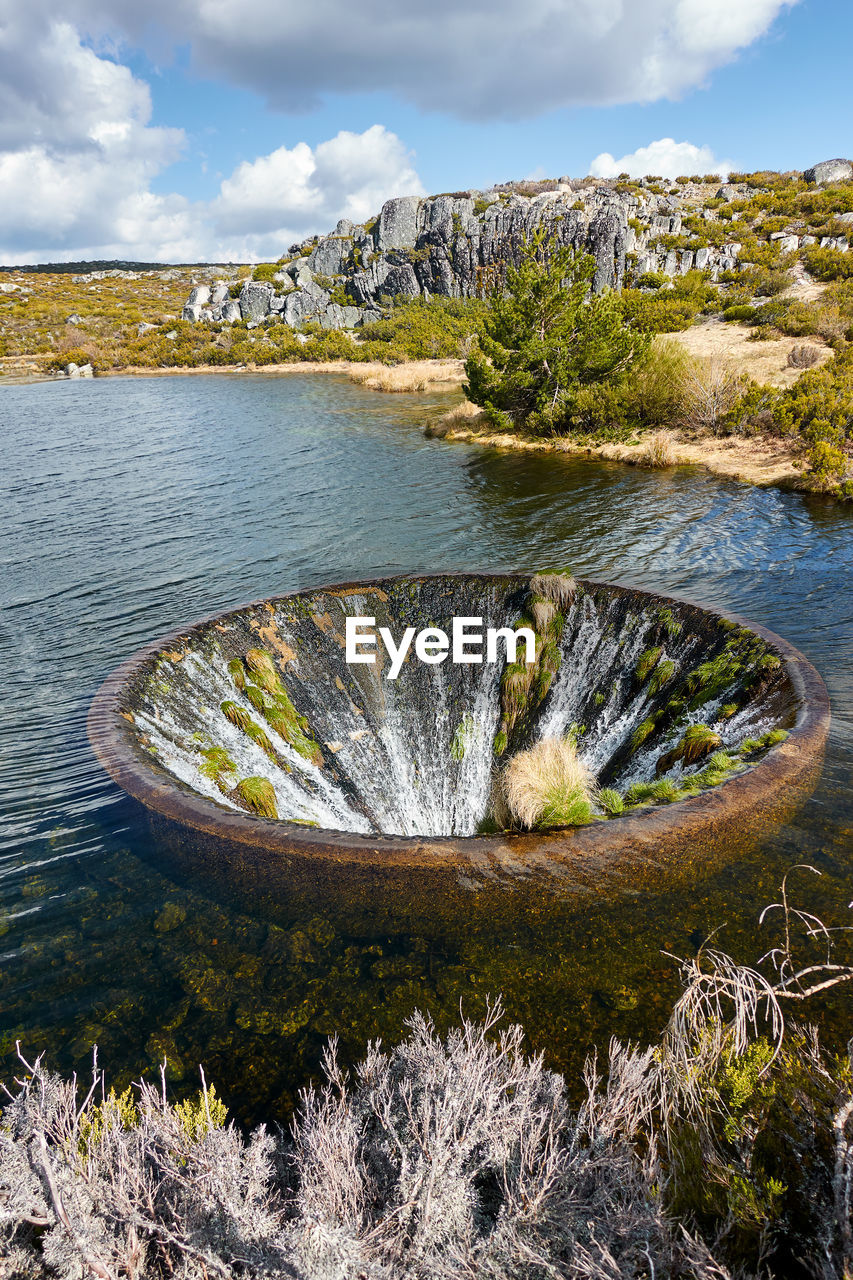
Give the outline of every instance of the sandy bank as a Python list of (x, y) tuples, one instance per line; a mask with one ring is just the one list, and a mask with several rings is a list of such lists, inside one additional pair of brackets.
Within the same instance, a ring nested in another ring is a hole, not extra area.
[(767, 437), (752, 438), (703, 436), (668, 430), (644, 436), (637, 444), (611, 443), (588, 445), (565, 439), (539, 439), (492, 431), (473, 417), (466, 427), (461, 420), (442, 435), (445, 440), (465, 442), (505, 450), (546, 452), (598, 458), (643, 467), (661, 466), (650, 460), (651, 449), (656, 445), (667, 458), (670, 466), (699, 465), (720, 476), (760, 486), (776, 485), (799, 489), (810, 489), (805, 477), (805, 463), (798, 458), (799, 450), (786, 440)]

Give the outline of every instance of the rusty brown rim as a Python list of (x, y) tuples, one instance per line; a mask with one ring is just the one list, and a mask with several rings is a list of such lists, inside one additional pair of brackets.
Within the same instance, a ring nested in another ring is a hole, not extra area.
[(824, 682), (815, 668), (798, 649), (774, 632), (733, 613), (698, 605), (682, 595), (643, 591), (632, 585), (582, 578), (581, 584), (640, 595), (665, 604), (671, 599), (746, 628), (767, 641), (782, 658), (800, 709), (787, 739), (751, 769), (709, 792), (588, 826), (545, 833), (502, 834), (493, 836), (439, 836), (365, 835), (265, 819), (230, 810), (193, 791), (150, 759), (138, 744), (120, 706), (121, 693), (138, 668), (167, 648), (186, 643), (214, 622), (281, 600), (321, 591), (349, 592), (402, 580), (421, 581), (437, 578), (525, 579), (531, 571), (477, 572), (452, 571), (443, 573), (411, 573), (319, 585), (256, 600), (167, 633), (135, 652), (108, 675), (93, 699), (87, 718), (88, 739), (101, 765), (122, 789), (153, 812), (198, 831), (250, 847), (292, 857), (413, 867), (457, 865), (461, 854), (468, 863), (488, 865), (495, 857), (534, 867), (544, 861), (585, 861), (609, 853), (621, 842), (654, 850), (676, 831), (684, 840), (725, 819), (729, 823), (770, 803), (785, 786), (795, 787), (821, 757), (829, 729), (830, 705)]

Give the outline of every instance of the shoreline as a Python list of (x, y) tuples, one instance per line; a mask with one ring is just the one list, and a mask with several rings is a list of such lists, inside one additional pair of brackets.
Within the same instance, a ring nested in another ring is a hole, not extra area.
[[(460, 359), (407, 361), (395, 367), (375, 363), (346, 360), (318, 361), (298, 361), (272, 364), (173, 366), (142, 366), (130, 365), (96, 371), (95, 378), (188, 376), (212, 374), (231, 375), (274, 375), (314, 373), (352, 375), (355, 370), (364, 376), (351, 378), (355, 384), (368, 385), (371, 374), (392, 369), (415, 380), (420, 379), (430, 387), (459, 388), (464, 380), (464, 362)], [(9, 357), (7, 373), (5, 361), (0, 361), (0, 386), (50, 382), (89, 381), (89, 379), (74, 379), (63, 373), (47, 373), (34, 362), (24, 359), (16, 366)]]
[[(647, 470), (669, 470), (683, 466), (700, 466), (715, 475), (760, 487), (775, 487), (813, 494), (821, 492), (809, 485), (805, 467), (799, 464), (795, 451), (788, 442), (776, 437), (733, 437), (696, 436), (673, 430), (660, 430), (648, 433), (634, 446), (622, 443), (586, 444), (565, 438), (545, 439), (453, 425), (447, 432), (436, 432), (435, 437), (446, 441), (473, 444), (504, 451), (552, 453), (610, 461)], [(671, 459), (663, 465), (654, 465), (647, 461), (646, 451), (652, 437), (664, 442)]]

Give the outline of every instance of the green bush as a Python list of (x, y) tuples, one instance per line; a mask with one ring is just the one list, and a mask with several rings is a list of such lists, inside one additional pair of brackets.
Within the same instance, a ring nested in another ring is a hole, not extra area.
[(649, 349), (649, 338), (627, 322), (618, 296), (611, 292), (590, 295), (596, 260), (549, 241), (544, 227), (535, 233), (523, 250), (519, 267), (507, 269), (505, 293), (491, 298), (477, 349), (467, 360), (465, 393), (473, 403), (481, 406), (495, 425), (512, 428), (520, 426), (542, 433), (581, 430), (591, 414), (598, 422), (604, 401), (606, 414), (617, 395), (616, 384), (623, 381)]
[(395, 364), (407, 359), (459, 358), (476, 335), (480, 332), (487, 307), (483, 301), (441, 298), (424, 299), (417, 298), (397, 304), (386, 318), (362, 326), (358, 335), (372, 350), (369, 358)]
[(803, 254), (803, 259), (807, 269), (813, 276), (822, 281), (833, 281), (853, 279), (853, 252), (845, 252), (830, 247), (808, 246)]
[(757, 316), (756, 308), (750, 305), (739, 304), (725, 308), (723, 312), (723, 317), (726, 322), (750, 322), (756, 320)]
[(853, 349), (848, 348), (820, 368), (809, 370), (801, 376), (795, 384), (781, 395), (774, 409), (774, 417), (777, 424), (785, 433), (800, 435), (811, 442), (823, 441), (837, 445), (853, 436)]
[(635, 282), (635, 287), (639, 289), (659, 289), (668, 283), (668, 278), (666, 274), (662, 272), (647, 271), (640, 276)]
[(620, 299), (623, 316), (639, 330), (646, 333), (667, 333), (679, 331), (689, 328), (701, 309), (694, 299), (686, 297), (679, 297), (671, 290), (650, 294), (634, 289), (624, 289)]
[(278, 261), (271, 263), (262, 263), (255, 266), (252, 275), (252, 280), (256, 282), (267, 283), (274, 283), (274, 276), (281, 271), (281, 265)]

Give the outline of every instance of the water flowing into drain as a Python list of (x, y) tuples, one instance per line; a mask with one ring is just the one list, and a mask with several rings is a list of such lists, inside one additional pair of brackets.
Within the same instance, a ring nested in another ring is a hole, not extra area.
[[(512, 754), (538, 741), (571, 733), (599, 785), (617, 793), (629, 807), (693, 794), (751, 766), (793, 722), (797, 707), (778, 655), (755, 633), (690, 605), (613, 587), (549, 578), (446, 576), (328, 589), (263, 603), (192, 629), (186, 642), (156, 655), (141, 668), (125, 711), (143, 747), (176, 779), (219, 804), (297, 823), (347, 832), (434, 836), (472, 836), (491, 820), (496, 775)], [(376, 665), (351, 665), (344, 658), (346, 616), (371, 616), (398, 636), (405, 627), (451, 629), (453, 616), (476, 616), (492, 627), (530, 626), (537, 634), (537, 663), (424, 664), (411, 653), (395, 682), (387, 678), (388, 660), (378, 645)]]

